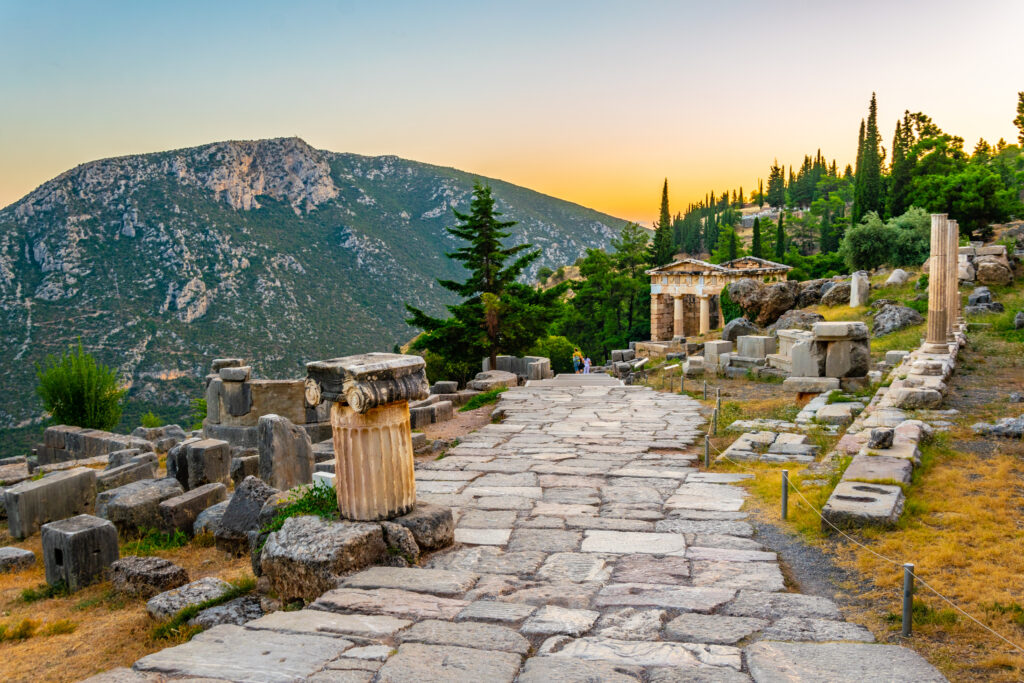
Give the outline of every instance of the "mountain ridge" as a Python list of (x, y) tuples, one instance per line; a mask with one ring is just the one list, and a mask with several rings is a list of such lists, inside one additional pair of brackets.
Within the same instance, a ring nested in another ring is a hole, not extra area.
[(155, 153), (127, 155), (83, 163), (48, 181), (0, 211), (0, 333), (3, 382), (13, 390), (0, 397), (0, 428), (38, 420), (42, 410), (34, 396), (33, 364), (81, 339), (101, 360), (117, 367), (130, 382), (132, 398), (186, 404), (215, 355), (239, 355), (253, 360), (262, 377), (298, 376), (305, 360), (366, 350), (388, 350), (414, 333), (404, 322), (406, 301), (436, 315), (452, 300), (434, 279), (460, 277), (461, 269), (444, 255), (458, 245), (443, 227), (453, 224), (452, 208), (466, 209), (475, 179), (491, 184), (499, 210), (517, 223), (511, 239), (543, 247), (544, 255), (530, 270), (572, 262), (589, 247), (608, 247), (626, 221), (496, 179), (388, 155), (375, 157), (319, 150), (295, 137), (221, 142)]

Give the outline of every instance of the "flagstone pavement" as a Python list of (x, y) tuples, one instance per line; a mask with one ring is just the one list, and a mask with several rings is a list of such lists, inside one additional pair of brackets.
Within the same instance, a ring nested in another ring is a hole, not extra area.
[(696, 401), (596, 377), (560, 377), (503, 393), (497, 412), (505, 418), (466, 437), (443, 458), (416, 465), (418, 499), (452, 506), (457, 521), (455, 546), (412, 568), (374, 567), (351, 576), (301, 611), (275, 612), (241, 626), (216, 626), (184, 644), (144, 657), (118, 681), (199, 678), (241, 681), (430, 681), (486, 683), (568, 681), (652, 682), (707, 681), (943, 681), (941, 674), (910, 649), (877, 643), (864, 627), (845, 622), (832, 600), (788, 591), (776, 555), (760, 546), (742, 508), (746, 492), (735, 483), (744, 475), (700, 471), (697, 461), (703, 421)]

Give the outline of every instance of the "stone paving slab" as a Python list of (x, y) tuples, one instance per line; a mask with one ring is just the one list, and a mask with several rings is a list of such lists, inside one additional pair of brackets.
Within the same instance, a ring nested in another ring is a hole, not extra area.
[(864, 683), (868, 681), (884, 681), (892, 683), (927, 683), (947, 681), (943, 675), (913, 650), (896, 646), (885, 645), (842, 643), (816, 644), (775, 642), (765, 641), (748, 646), (745, 650), (746, 660), (753, 678), (756, 682), (799, 681), (806, 683)]
[[(761, 546), (743, 508), (747, 493), (736, 484), (750, 475), (698, 471), (702, 419), (694, 400), (637, 387), (568, 384), (520, 388), (503, 393), (496, 411), (504, 422), (484, 426), (440, 459), (416, 463), (420, 499), (454, 507), (456, 546), (430, 555), (412, 568), (374, 567), (349, 576), (302, 611), (271, 613), (244, 626), (219, 627), (139, 661), (135, 675), (266, 681), (471, 681), (477, 683), (548, 681), (680, 683), (686, 681), (792, 680), (845, 680), (834, 662), (848, 661), (858, 680), (888, 680), (887, 671), (902, 671), (916, 655), (905, 650), (858, 641), (871, 641), (869, 631), (843, 621), (834, 602), (823, 598), (786, 592), (777, 556)], [(785, 435), (781, 449), (802, 446), (803, 435)], [(930, 680), (933, 670), (907, 668)], [(748, 643), (745, 658), (735, 645)]]

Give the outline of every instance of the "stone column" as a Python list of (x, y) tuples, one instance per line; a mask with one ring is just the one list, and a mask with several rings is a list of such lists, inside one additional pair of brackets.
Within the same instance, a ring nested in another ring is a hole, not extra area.
[(929, 276), (929, 292), (926, 342), (922, 349), (928, 353), (947, 353), (948, 349), (946, 341), (947, 325), (946, 309), (948, 304), (946, 293), (948, 278), (947, 269), (948, 231), (946, 214), (931, 214), (931, 221)]
[(955, 343), (956, 339), (954, 333), (958, 318), (958, 312), (960, 301), (958, 270), (958, 263), (959, 235), (958, 222), (950, 219), (947, 223), (947, 257), (948, 261), (947, 276), (947, 343)]
[(699, 334), (704, 335), (710, 331), (710, 303), (708, 295), (700, 296), (699, 313)]
[(412, 510), (416, 503), (411, 434), (408, 401), (426, 398), (429, 394), (423, 359), (416, 356), (380, 353), (369, 353), (307, 364), (306, 403), (314, 407), (323, 401), (332, 401), (331, 420), (336, 473), (335, 482), (340, 512), (343, 518), (362, 521), (389, 519), (406, 514)]
[(673, 335), (676, 337), (685, 337), (684, 322), (684, 314), (683, 299), (681, 295), (677, 295), (673, 297)]

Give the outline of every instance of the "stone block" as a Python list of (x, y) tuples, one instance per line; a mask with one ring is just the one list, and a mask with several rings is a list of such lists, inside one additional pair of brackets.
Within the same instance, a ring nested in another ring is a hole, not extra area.
[(192, 535), (194, 523), (199, 514), (208, 508), (226, 499), (227, 491), (224, 484), (217, 482), (203, 485), (175, 497), (162, 501), (158, 507), (164, 530), (171, 532), (179, 530), (188, 535)]
[(233, 483), (236, 487), (248, 476), (259, 476), (259, 454), (251, 454), (232, 458), (230, 468), (230, 476)]
[(885, 353), (885, 363), (895, 366), (901, 364), (906, 357), (910, 355), (910, 351), (900, 350), (892, 350)]
[(146, 479), (151, 479), (155, 477), (157, 468), (154, 456), (153, 461), (129, 462), (123, 465), (102, 471), (97, 477), (97, 490), (101, 491), (122, 486), (129, 483)]
[(223, 367), (218, 372), (219, 377), (226, 382), (244, 382), (249, 380), (251, 376), (251, 366), (234, 366), (232, 367)]
[(941, 405), (943, 397), (940, 391), (928, 388), (892, 387), (887, 394), (894, 406), (904, 409), (937, 408)]
[(905, 499), (902, 489), (896, 486), (845, 481), (841, 481), (836, 487), (822, 511), (822, 530), (828, 532), (833, 528), (827, 523), (840, 528), (846, 528), (872, 525), (886, 527), (892, 527), (898, 522), (903, 510)]
[(334, 472), (322, 471), (315, 471), (313, 474), (313, 484), (315, 485), (319, 484), (334, 489), (336, 485), (336, 476)]
[(795, 343), (790, 352), (792, 375), (799, 377), (824, 377), (826, 356), (826, 348), (824, 344), (808, 341)]
[(221, 414), (220, 410), (221, 400), (221, 391), (223, 384), (222, 380), (218, 377), (210, 380), (206, 387), (205, 395), (207, 412), (205, 421), (211, 424), (221, 424)]
[(110, 565), (119, 558), (118, 533), (114, 526), (108, 521), (91, 515), (84, 514), (42, 525), (42, 549), (47, 583), (53, 586), (63, 583), (70, 591), (75, 591), (103, 578)]
[(228, 499), (210, 507), (200, 513), (197, 517), (193, 525), (193, 534), (196, 535), (207, 533), (215, 535), (231, 499)]
[(431, 418), (433, 423), (441, 422), (451, 420), (454, 416), (454, 404), (450, 401), (440, 401), (431, 406)]
[(448, 683), (473, 683), (483, 681), (490, 683), (511, 683), (519, 670), (521, 659), (520, 655), (509, 652), (502, 652), (450, 645), (432, 645), (417, 643), (404, 643), (399, 648), (397, 654), (389, 658), (373, 680), (379, 683), (404, 683), (408, 681), (444, 681)]
[(437, 381), (431, 388), (431, 394), (453, 394), (458, 392), (458, 381)]
[(870, 354), (867, 339), (863, 340), (851, 340), (830, 342), (827, 347), (824, 376), (841, 378), (846, 377), (865, 377), (870, 368)]
[(97, 498), (96, 472), (83, 466), (50, 474), (36, 481), (24, 481), (6, 490), (5, 501), (9, 531), (14, 538), (23, 539), (37, 531), (44, 524), (92, 511)]
[[(229, 481), (231, 456), (229, 442), (213, 439), (204, 439), (187, 444), (185, 448), (185, 462), (187, 474), (185, 489), (189, 490), (210, 483), (225, 483)], [(182, 478), (180, 471), (176, 477), (180, 482)]]
[(885, 283), (888, 286), (905, 284), (909, 278), (909, 273), (902, 269), (896, 267), (888, 277)]
[(706, 365), (713, 368), (722, 366), (727, 364), (727, 359), (723, 359), (722, 356), (732, 353), (733, 345), (731, 341), (709, 341), (704, 343), (704, 361)]
[(239, 358), (221, 358), (217, 359), (214, 359), (211, 364), (211, 371), (214, 373), (218, 373), (222, 368), (237, 367), (241, 367), (243, 363), (243, 359)]
[(121, 593), (135, 597), (150, 598), (162, 592), (182, 586), (188, 582), (188, 575), (185, 569), (165, 559), (152, 556), (128, 556), (112, 563), (109, 574), (114, 590)]
[(513, 388), (518, 386), (518, 377), (514, 374), (509, 372), (498, 370), (492, 370), (477, 374), (474, 380), (470, 381), (467, 385), (468, 388), (479, 391), (489, 391), (501, 388)]
[(777, 346), (777, 338), (770, 336), (760, 336), (746, 335), (737, 338), (737, 352), (739, 356), (752, 357), (763, 359), (769, 354), (776, 352)]
[(23, 570), (31, 567), (35, 564), (36, 558), (34, 553), (28, 550), (10, 546), (6, 547), (0, 547), (0, 573), (15, 572)]
[(284, 601), (300, 598), (310, 602), (337, 586), (342, 576), (352, 571), (380, 561), (387, 555), (387, 549), (380, 524), (370, 523), (335, 522), (312, 516), (288, 518), (280, 530), (269, 535), (260, 557), (261, 572), (268, 579), (271, 590)]
[(213, 599), (218, 598), (232, 588), (230, 584), (216, 577), (206, 577), (158, 594), (148, 600), (146, 605), (147, 611), (152, 618), (158, 620), (168, 619), (187, 607), (200, 604)]
[(188, 482), (188, 475), (187, 448), (190, 444), (200, 441), (202, 439), (195, 437), (191, 437), (184, 440), (170, 449), (167, 454), (166, 459), (166, 466), (167, 476), (175, 479), (179, 481), (183, 488), (187, 488)]
[(862, 322), (848, 321), (836, 321), (834, 322), (819, 322), (814, 324), (812, 328), (813, 337), (817, 341), (835, 341), (864, 339), (868, 339), (868, 328), (866, 324)]
[(244, 416), (251, 412), (253, 405), (253, 384), (249, 382), (229, 382), (221, 380), (219, 393), (220, 397), (220, 414), (222, 423), (227, 418)]
[(783, 381), (783, 388), (787, 390), (802, 393), (823, 393), (840, 389), (840, 382), (839, 378), (823, 377), (792, 376)]
[(260, 417), (258, 423), (259, 477), (271, 486), (283, 491), (294, 487), (312, 482), (315, 459), (312, 450), (312, 444), (307, 433), (287, 419), (278, 415), (273, 414)]
[(84, 430), (80, 427), (69, 425), (56, 425), (47, 428), (44, 432), (43, 441), (45, 446), (58, 449), (66, 449), (65, 435), (68, 433), (76, 433)]
[(825, 406), (819, 409), (815, 416), (819, 422), (827, 424), (843, 426), (850, 424), (853, 420), (853, 404), (849, 403), (833, 403)]
[(162, 520), (159, 510), (159, 503), (184, 493), (180, 484), (173, 478), (162, 478), (137, 481), (99, 493), (96, 500), (96, 515), (111, 521), (121, 533), (130, 535), (144, 532), (150, 529), (159, 529), (162, 525)]
[(910, 484), (914, 464), (909, 459), (878, 455), (856, 454), (843, 474), (843, 480), (852, 481), (881, 482)]

